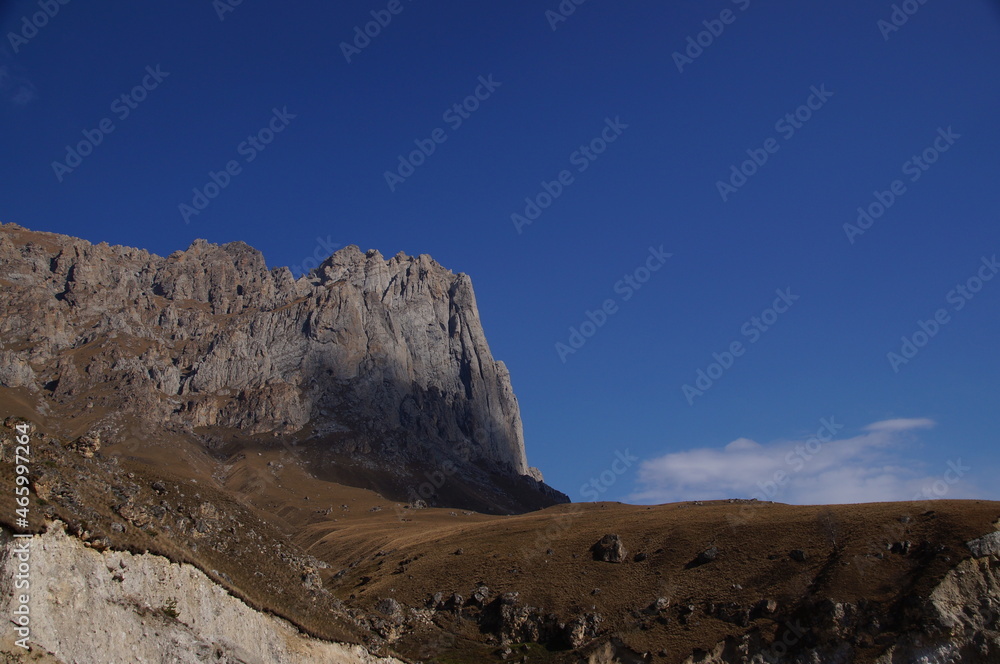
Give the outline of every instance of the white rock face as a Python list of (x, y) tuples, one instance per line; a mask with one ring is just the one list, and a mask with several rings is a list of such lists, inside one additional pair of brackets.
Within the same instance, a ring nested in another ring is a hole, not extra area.
[(1000, 531), (997, 531), (971, 541), (967, 543), (967, 546), (974, 557), (980, 558), (992, 555), (1000, 555)]
[[(66, 534), (58, 524), (44, 534), (30, 539), (31, 643), (35, 652), (48, 653), (49, 659), (28, 660), (84, 664), (200, 664), (205, 662), (236, 664), (403, 664), (398, 659), (374, 657), (360, 646), (336, 644), (307, 637), (283, 620), (257, 611), (232, 596), (191, 565), (173, 563), (157, 555), (94, 551)], [(8, 539), (0, 547), (0, 613), (5, 617), (0, 638), (0, 651), (16, 653), (14, 627), (6, 617), (12, 615), (16, 593), (13, 586), (18, 560), (10, 554), (14, 543)], [(176, 618), (163, 610), (176, 602)]]
[[(528, 475), (519, 410), (506, 367), (492, 357), (481, 324), (469, 276), (448, 271), (429, 256), (383, 258), (376, 250), (363, 253), (354, 245), (332, 254), (311, 276), (294, 281), (286, 268), (268, 270), (261, 253), (240, 241), (219, 246), (200, 240), (166, 258), (135, 249), (89, 242), (68, 236), (32, 232), (10, 224), (0, 226), (0, 278), (8, 284), (0, 330), (7, 342), (22, 342), (24, 351), (0, 353), (0, 380), (4, 386), (39, 390), (48, 382), (56, 385), (54, 397), (68, 403), (113, 377), (128, 384), (116, 403), (145, 411), (152, 424), (184, 424), (195, 427), (231, 427), (254, 433), (291, 433), (307, 426), (338, 430), (346, 417), (361, 452), (371, 439), (389, 439), (403, 449), (422, 440), (442, 449), (465, 444), (473, 455), (515, 475)], [(96, 342), (106, 349), (83, 362), (70, 351)]]
[(453, 477), (490, 489), (477, 467), (518, 482), (523, 494), (502, 507), (523, 511), (567, 500), (542, 485), (527, 463), (519, 407), (506, 366), (493, 358), (483, 330), (470, 277), (447, 270), (427, 255), (386, 257), (349, 246), (328, 257), (311, 275), (294, 280), (286, 268), (268, 270), (262, 254), (240, 241), (218, 246), (201, 240), (165, 258), (141, 250), (32, 231), (8, 223), (0, 226), (0, 282), (3, 286), (0, 332), (8, 349), (0, 354), (0, 386), (23, 388), (35, 393), (43, 406), (65, 419), (98, 412), (109, 413), (99, 426), (188, 433), (211, 440), (214, 432), (234, 432), (273, 440), (287, 435), (314, 442), (311, 448), (331, 457), (349, 457), (395, 470), (416, 460), (435, 469), (450, 463), (460, 470)]

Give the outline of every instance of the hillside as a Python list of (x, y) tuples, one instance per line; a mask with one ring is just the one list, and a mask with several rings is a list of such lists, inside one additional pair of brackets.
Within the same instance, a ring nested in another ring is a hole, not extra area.
[[(151, 552), (196, 567), (247, 605), (287, 619), (310, 635), (338, 643), (360, 643), (374, 654), (414, 662), (481, 662), (513, 657), (539, 662), (599, 662), (728, 663), (757, 661), (890, 663), (940, 661), (991, 662), (999, 655), (1000, 537), (970, 547), (966, 544), (1000, 528), (1000, 504), (986, 501), (945, 501), (816, 507), (733, 501), (641, 507), (607, 503), (556, 506), (520, 516), (487, 515), (467, 510), (415, 509), (368, 491), (311, 478), (287, 451), (260, 451), (207, 474), (154, 468), (112, 445), (94, 453), (35, 430), (34, 529), (55, 520), (93, 551)], [(593, 546), (610, 533), (618, 536), (624, 549), (608, 548), (609, 561), (595, 559)], [(55, 582), (46, 595), (55, 613), (66, 603), (66, 588)], [(0, 491), (13, 491), (8, 443)], [(52, 636), (38, 642), (55, 651)], [(77, 592), (97, 593), (89, 583)]]
[(488, 351), (468, 276), (453, 274), (429, 259), (340, 250), (309, 276), (294, 281), (285, 269), (267, 270), (259, 253), (240, 243), (216, 246), (201, 242), (168, 257), (7, 226), (0, 227), (0, 332), (0, 493), (14, 497), (18, 430), (30, 440), (30, 525), (18, 527), (12, 502), (0, 514), (0, 584), (7, 614), (14, 615), (18, 564), (12, 532), (32, 532), (32, 654), (17, 650), (13, 621), (0, 632), (0, 653), (13, 662), (214, 662), (264, 664), (439, 662), (453, 664), (498, 661), (569, 663), (762, 664), (1000, 662), (1000, 502), (943, 501), (804, 507), (740, 500), (635, 506), (612, 503), (569, 504), (527, 462), (518, 408), (507, 371)]

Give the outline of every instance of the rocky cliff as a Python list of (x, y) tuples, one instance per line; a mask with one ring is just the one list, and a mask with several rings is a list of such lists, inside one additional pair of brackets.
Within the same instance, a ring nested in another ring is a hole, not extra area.
[[(222, 664), (403, 664), (399, 659), (375, 657), (359, 645), (338, 644), (308, 637), (287, 622), (247, 606), (190, 564), (176, 564), (161, 556), (109, 551), (99, 552), (85, 547), (81, 541), (66, 534), (59, 523), (54, 523), (46, 533), (15, 542), (6, 531), (0, 531), (0, 610), (6, 616), (16, 615), (19, 594), (28, 593), (31, 620), (26, 629), (31, 633), (25, 640), (32, 653), (14, 644), (22, 637), (8, 620), (0, 638), (0, 651), (27, 661), (70, 662), (103, 662), (109, 664), (171, 663), (188, 664), (211, 662)], [(20, 557), (30, 560), (32, 586), (26, 590), (13, 588)]]
[(519, 410), (506, 366), (492, 357), (485, 338), (469, 276), (448, 271), (426, 255), (385, 257), (350, 246), (333, 254), (309, 275), (295, 280), (287, 268), (268, 269), (261, 253), (239, 241), (219, 246), (200, 240), (165, 258), (141, 250), (26, 230), (11, 223), (0, 227), (0, 308), (0, 385), (25, 392), (41, 413), (49, 410), (110, 437), (154, 436), (163, 431), (196, 438), (205, 446), (223, 453), (251, 441), (302, 445), (302, 455), (317, 473), (344, 482), (364, 482), (397, 499), (517, 512), (566, 500), (542, 483), (540, 473), (527, 465)]

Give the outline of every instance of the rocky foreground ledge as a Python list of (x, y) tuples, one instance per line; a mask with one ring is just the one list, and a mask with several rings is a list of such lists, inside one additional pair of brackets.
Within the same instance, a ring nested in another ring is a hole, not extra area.
[[(402, 659), (375, 656), (360, 645), (340, 644), (309, 637), (284, 620), (249, 607), (192, 565), (175, 563), (162, 556), (97, 549), (69, 533), (60, 521), (48, 522), (45, 532), (17, 540), (6, 527), (0, 530), (0, 612), (15, 617), (19, 601), (14, 579), (24, 576), (23, 560), (30, 561), (31, 599), (29, 654), (14, 645), (20, 637), (12, 621), (4, 620), (0, 636), (0, 652), (7, 662), (134, 664), (152, 663), (291, 664), (404, 664)], [(678, 606), (666, 596), (634, 614), (645, 625), (641, 631), (657, 631), (677, 620), (682, 626), (693, 627), (711, 619), (751, 628), (683, 657), (683, 664), (823, 664), (861, 662), (880, 664), (984, 664), (1000, 661), (1000, 531), (965, 543), (972, 554), (947, 571), (921, 600), (911, 596), (888, 608), (868, 601), (838, 601), (832, 597), (811, 604), (808, 611), (782, 615), (777, 633), (761, 626), (782, 613), (781, 602), (761, 601), (744, 616), (735, 604), (717, 604), (707, 610), (693, 598)], [(396, 615), (393, 641), (412, 629), (407, 616), (457, 611), (468, 623), (499, 636), (500, 647), (484, 657), (490, 661), (550, 661), (536, 649), (530, 658), (520, 657), (527, 644), (538, 640), (540, 626), (550, 619), (543, 610), (522, 605), (516, 592), (497, 594), (482, 586), (465, 604), (433, 598), (427, 609), (409, 610), (394, 600), (382, 600), (376, 611)], [(681, 661), (677, 652), (641, 652), (624, 644), (638, 639), (623, 632), (620, 613), (606, 622), (620, 623), (614, 632), (602, 628), (602, 618), (577, 625), (574, 647), (553, 661), (587, 664), (634, 664), (666, 660)], [(597, 543), (593, 560), (627, 568), (629, 559), (600, 554), (622, 548)], [(860, 655), (880, 642), (881, 655), (871, 658)], [(715, 559), (697, 565), (708, 567)]]
[(3, 620), (0, 649), (16, 657), (20, 649), (26, 662), (100, 662), (110, 664), (176, 663), (265, 664), (402, 664), (399, 659), (374, 657), (361, 646), (336, 644), (309, 637), (278, 617), (252, 609), (191, 565), (174, 563), (159, 555), (94, 550), (66, 532), (61, 522), (52, 522), (44, 533), (16, 542), (6, 529), (0, 536), (0, 615), (15, 616), (18, 595), (24, 592), (13, 587), (25, 542), (30, 553), (30, 654), (14, 644), (20, 638), (10, 620)]

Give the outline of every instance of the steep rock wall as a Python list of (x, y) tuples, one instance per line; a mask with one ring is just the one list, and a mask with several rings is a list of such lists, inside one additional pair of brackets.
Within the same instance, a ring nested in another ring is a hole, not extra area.
[(107, 411), (109, 420), (137, 418), (146, 432), (166, 428), (176, 431), (237, 430), (245, 435), (320, 439), (336, 451), (356, 456), (382, 452), (392, 457), (439, 464), (450, 457), (514, 478), (527, 476), (551, 503), (563, 498), (540, 484), (541, 474), (527, 465), (519, 409), (505, 365), (493, 359), (484, 335), (470, 278), (447, 270), (426, 255), (384, 257), (349, 246), (333, 254), (310, 275), (295, 280), (286, 268), (268, 270), (261, 254), (240, 241), (219, 246), (201, 240), (165, 258), (141, 250), (30, 231), (9, 223), (0, 227), (0, 303), (6, 314), (0, 321), (0, 386), (28, 389), (63, 415)]

